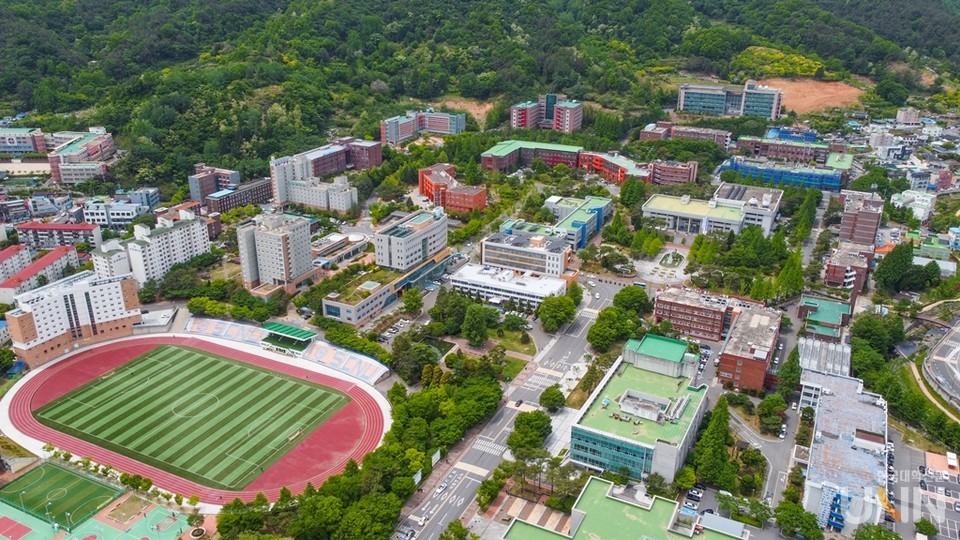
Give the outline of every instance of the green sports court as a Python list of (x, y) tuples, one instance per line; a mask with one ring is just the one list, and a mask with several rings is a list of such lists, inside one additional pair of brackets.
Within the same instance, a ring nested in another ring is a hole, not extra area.
[(183, 346), (161, 345), (36, 410), (33, 415), (44, 425), (209, 487), (231, 490), (242, 489), (346, 404), (351, 398), (336, 390), (213, 354)]
[(121, 491), (51, 463), (43, 463), (0, 489), (0, 499), (10, 506), (69, 530), (88, 519), (121, 495)]

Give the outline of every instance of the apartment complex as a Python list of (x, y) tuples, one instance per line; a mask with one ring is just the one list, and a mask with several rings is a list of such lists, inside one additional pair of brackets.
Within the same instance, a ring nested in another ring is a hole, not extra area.
[(55, 281), (63, 277), (64, 271), (69, 267), (75, 269), (80, 265), (76, 249), (72, 246), (58, 246), (0, 283), (0, 304), (13, 304), (15, 296), (29, 291), (41, 285)]
[(882, 216), (884, 204), (884, 198), (878, 194), (846, 190), (842, 190), (839, 198), (844, 207), (840, 228), (839, 238), (854, 243), (872, 245), (876, 244), (876, 236)]
[(354, 149), (366, 156), (365, 165), (361, 166), (354, 161), (350, 163), (360, 170), (380, 165), (382, 161), (381, 147), (378, 143), (365, 141), (356, 141), (345, 144), (331, 144), (304, 153), (270, 160), (270, 167), (274, 202), (279, 205), (290, 203), (296, 203), (319, 209), (346, 212), (358, 204), (357, 190), (350, 186), (347, 177), (336, 177), (332, 183), (321, 182), (320, 178), (345, 171), (348, 165), (347, 158), (354, 154)]
[(732, 133), (728, 131), (715, 129), (675, 125), (674, 123), (665, 121), (659, 121), (654, 124), (649, 124), (641, 131), (639, 136), (640, 140), (662, 140), (676, 138), (682, 138), (700, 140), (711, 140), (725, 149), (731, 144)]
[(202, 205), (206, 205), (206, 197), (210, 194), (240, 185), (241, 179), (240, 174), (238, 171), (208, 166), (204, 163), (197, 163), (194, 167), (194, 174), (188, 175), (188, 183), (191, 200), (198, 202)]
[(13, 352), (33, 369), (77, 347), (132, 335), (134, 325), (141, 321), (137, 282), (131, 275), (100, 279), (91, 271), (84, 271), (15, 297), (15, 308), (5, 314), (11, 336)]
[(551, 296), (563, 296), (567, 289), (567, 281), (552, 277), (530, 275), (510, 270), (475, 264), (465, 264), (451, 276), (450, 283), (454, 290), (472, 296), (482, 298), (495, 305), (510, 301), (516, 305), (536, 309), (543, 300)]
[(656, 185), (678, 185), (696, 182), (699, 164), (695, 161), (691, 161), (684, 163), (669, 161), (655, 160), (649, 164), (649, 174), (647, 182)]
[(584, 151), (582, 147), (557, 144), (509, 140), (500, 142), (481, 154), (481, 166), (485, 170), (508, 172), (520, 166), (532, 165), (535, 159), (539, 159), (550, 168), (561, 163), (571, 168), (578, 167), (580, 153)]
[(855, 302), (856, 297), (862, 292), (867, 280), (868, 273), (872, 265), (874, 254), (873, 245), (861, 244), (856, 244), (849, 242), (841, 241), (839, 245), (828, 258), (825, 265), (824, 283), (828, 286), (849, 289), (851, 293), (851, 303)]
[(130, 203), (148, 207), (151, 211), (160, 205), (160, 193), (158, 188), (152, 187), (143, 187), (127, 193)]
[(518, 103), (511, 107), (510, 116), (510, 124), (512, 128), (523, 129), (542, 128), (569, 133), (581, 129), (583, 113), (583, 104), (575, 100), (569, 100), (566, 95), (559, 94), (540, 95), (537, 102), (529, 101)]
[(418, 137), (422, 133), (454, 135), (462, 133), (466, 127), (466, 115), (462, 113), (456, 114), (437, 112), (432, 109), (428, 109), (424, 111), (409, 111), (405, 114), (389, 118), (381, 122), (381, 142), (385, 144), (396, 145), (410, 139)]
[(782, 104), (782, 90), (761, 85), (750, 79), (742, 87), (731, 85), (704, 85), (684, 84), (680, 85), (677, 111), (726, 116), (759, 116), (774, 120), (779, 117)]
[(89, 224), (93, 224), (112, 229), (125, 229), (138, 217), (150, 211), (149, 207), (134, 203), (110, 200), (95, 200), (85, 204), (83, 208), (83, 220)]
[(27, 246), (21, 245), (12, 245), (0, 251), (0, 279), (6, 280), (19, 272), (31, 264), (32, 259), (30, 250)]
[(173, 266), (210, 251), (210, 243), (206, 220), (190, 212), (181, 210), (177, 221), (161, 215), (155, 228), (151, 230), (148, 226), (140, 224), (134, 226), (134, 237), (128, 241), (110, 240), (92, 252), (95, 270), (100, 278), (132, 274), (140, 286), (150, 280), (161, 280)]
[(800, 408), (811, 407), (815, 410), (814, 436), (808, 452), (802, 504), (804, 509), (816, 515), (818, 523), (823, 528), (850, 537), (860, 525), (880, 523), (885, 511), (896, 517), (900, 516), (890, 503), (887, 494), (887, 444), (888, 438), (887, 403), (881, 396), (866, 391), (861, 380), (841, 375), (824, 373), (806, 369), (802, 371)]
[(487, 202), (487, 189), (482, 186), (469, 186), (461, 185), (455, 178), (455, 168), (452, 164), (440, 163), (427, 168), (420, 169), (418, 173), (418, 183), (420, 195), (427, 198), (435, 205), (443, 208), (447, 211), (465, 213), (485, 209)]
[(273, 196), (273, 185), (270, 178), (266, 178), (241, 184), (208, 194), (205, 198), (207, 208), (210, 213), (224, 213), (232, 209), (243, 207), (249, 205), (256, 205), (268, 202)]
[(684, 374), (690, 369), (682, 367), (690, 361), (686, 354), (686, 343), (648, 334), (642, 341), (630, 340), (625, 346), (623, 355), (607, 372), (584, 406), (580, 415), (571, 430), (569, 461), (580, 466), (599, 471), (629, 470), (629, 476), (638, 479), (657, 472), (671, 483), (695, 442), (697, 430), (707, 407), (706, 386), (692, 387), (692, 381)]
[(44, 134), (40, 128), (18, 128), (2, 127), (0, 130), (0, 153), (7, 154), (44, 153), (47, 151)]
[(589, 173), (598, 174), (606, 180), (613, 183), (622, 184), (626, 179), (631, 177), (641, 179), (645, 182), (649, 182), (650, 170), (616, 152), (601, 153), (597, 152), (579, 152), (579, 166)]
[(319, 270), (312, 265), (310, 220), (280, 215), (268, 215), (261, 218), (259, 222), (251, 220), (237, 226), (237, 236), (244, 286), (249, 290), (254, 291), (260, 287), (265, 287), (261, 292), (271, 294), (280, 288), (289, 293), (295, 292), (297, 286), (315, 276)]
[(553, 235), (539, 234), (517, 230), (510, 233), (502, 232), (493, 233), (481, 241), (481, 261), (483, 265), (549, 276), (559, 277), (564, 275), (573, 258), (573, 248), (567, 243), (566, 234), (562, 231), (556, 231)]
[(709, 201), (694, 199), (689, 196), (673, 196), (658, 194), (651, 196), (642, 207), (644, 217), (662, 219), (668, 230), (695, 234), (732, 231), (739, 234), (746, 226), (755, 225), (761, 227), (765, 236), (769, 236), (773, 229), (774, 222), (778, 214), (783, 191), (778, 189), (726, 183), (721, 183)]
[(440, 208), (431, 212), (419, 211), (375, 234), (374, 241), (377, 265), (402, 272), (409, 271), (446, 247), (447, 241), (447, 217)]
[(532, 101), (526, 101), (515, 104), (511, 107), (510, 116), (510, 127), (516, 129), (531, 129), (540, 127), (540, 122), (543, 115), (540, 109), (540, 103)]
[(767, 184), (797, 186), (835, 192), (839, 192), (843, 184), (843, 173), (839, 170), (822, 167), (818, 167), (801, 164), (789, 164), (772, 161), (766, 158), (752, 158), (740, 156), (735, 156), (724, 161), (721, 165), (721, 172), (729, 170), (734, 172), (746, 179), (757, 180)]
[(767, 387), (767, 373), (778, 353), (777, 348), (782, 312), (776, 309), (763, 307), (759, 305), (742, 303), (734, 309), (733, 318), (728, 337), (720, 353), (717, 374), (718, 381), (722, 383), (731, 383), (735, 389), (750, 389), (761, 391)]
[(101, 177), (108, 171), (109, 162), (116, 152), (116, 146), (111, 134), (101, 127), (91, 127), (88, 132), (60, 132), (52, 134), (52, 140), (47, 140), (48, 150), (52, 145), (52, 150), (47, 155), (51, 170), (52, 179), (56, 182), (64, 184), (75, 184), (83, 182), (92, 178)]

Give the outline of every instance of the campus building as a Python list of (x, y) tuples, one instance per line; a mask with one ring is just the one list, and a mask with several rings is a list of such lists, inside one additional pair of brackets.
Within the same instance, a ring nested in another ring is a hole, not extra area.
[(113, 240), (108, 241), (91, 253), (98, 277), (111, 277), (121, 275), (132, 274), (140, 286), (151, 280), (160, 281), (173, 266), (210, 251), (210, 241), (206, 220), (188, 211), (180, 211), (179, 219), (175, 220), (163, 215), (159, 216), (156, 227), (151, 230), (148, 226), (141, 224), (134, 225), (134, 238), (125, 241)]
[(40, 128), (18, 128), (2, 127), (0, 130), (0, 153), (6, 154), (43, 153), (47, 151), (44, 134)]
[(95, 200), (85, 204), (83, 208), (83, 220), (89, 224), (93, 224), (112, 229), (125, 229), (138, 217), (150, 211), (149, 207), (134, 203), (110, 200)]
[(511, 270), (476, 264), (465, 264), (451, 276), (450, 283), (454, 290), (472, 296), (478, 296), (492, 304), (498, 305), (504, 302), (512, 301), (516, 305), (536, 309), (543, 300), (551, 296), (563, 296), (567, 289), (567, 281), (553, 277), (532, 275)]
[(512, 105), (510, 113), (510, 127), (516, 129), (531, 129), (539, 127), (542, 116), (539, 102), (526, 101)]
[(0, 304), (13, 304), (15, 296), (29, 291), (43, 284), (52, 282), (62, 278), (65, 270), (69, 267), (75, 269), (80, 265), (76, 249), (72, 246), (58, 246), (0, 283)]
[(546, 94), (538, 96), (538, 102), (528, 101), (522, 102), (512, 106), (510, 113), (510, 127), (517, 129), (531, 129), (536, 128), (551, 129), (568, 133), (580, 129), (583, 115), (583, 104), (574, 100), (568, 100), (566, 95), (560, 94)]
[(677, 138), (682, 138), (700, 140), (709, 140), (714, 142), (724, 148), (730, 147), (731, 141), (732, 133), (728, 131), (715, 129), (676, 125), (671, 122), (663, 121), (659, 121), (654, 124), (649, 124), (641, 131), (639, 136), (640, 140), (663, 140)]
[(508, 235), (512, 235), (516, 233), (524, 233), (535, 235), (555, 236), (561, 234), (565, 235), (567, 243), (576, 250), (583, 249), (591, 238), (600, 231), (607, 218), (611, 216), (613, 211), (613, 205), (611, 199), (589, 196), (583, 199), (569, 197), (551, 196), (545, 202), (544, 207), (552, 211), (559, 221), (554, 226), (547, 226), (515, 219), (508, 219), (501, 224), (499, 231)]
[(875, 245), (877, 232), (879, 228), (884, 206), (884, 199), (879, 194), (853, 191), (849, 190), (842, 190), (839, 201), (844, 207), (841, 221), (839, 239), (859, 244)]
[(420, 264), (446, 247), (447, 241), (447, 217), (440, 208), (431, 212), (419, 211), (375, 234), (374, 239), (376, 262), (379, 266), (399, 271), (407, 271)]
[(77, 184), (90, 179), (104, 176), (108, 170), (109, 163), (116, 152), (116, 146), (111, 134), (101, 127), (91, 127), (88, 132), (57, 132), (47, 138), (46, 144), (49, 151), (47, 157), (50, 165), (52, 178), (55, 182), (65, 184)]
[(683, 335), (711, 341), (721, 341), (732, 324), (734, 308), (739, 304), (739, 300), (715, 295), (700, 290), (681, 288), (666, 288), (659, 291), (654, 300), (654, 316), (657, 323), (666, 320), (670, 321), (675, 331)]
[(802, 371), (800, 408), (811, 407), (815, 410), (814, 435), (806, 460), (806, 470), (802, 503), (804, 509), (816, 515), (818, 524), (825, 529), (850, 537), (860, 525), (880, 523), (884, 512), (890, 513), (894, 519), (899, 519), (899, 514), (890, 503), (887, 493), (887, 452), (888, 430), (886, 401), (880, 396), (866, 391), (861, 380), (838, 374), (830, 374), (806, 369)]
[(265, 178), (234, 186), (208, 194), (205, 198), (208, 212), (221, 214), (233, 209), (251, 205), (256, 205), (268, 202), (273, 196), (273, 188), (271, 179)]
[(746, 226), (755, 225), (760, 226), (766, 236), (770, 235), (778, 213), (783, 191), (778, 189), (726, 183), (721, 183), (710, 201), (694, 199), (687, 195), (681, 197), (658, 194), (651, 196), (642, 207), (643, 217), (662, 219), (668, 230), (694, 234), (733, 231), (739, 234)]
[(579, 156), (583, 149), (582, 147), (557, 144), (510, 140), (500, 142), (481, 154), (481, 166), (485, 170), (508, 172), (518, 167), (531, 165), (538, 158), (550, 168), (561, 163), (571, 168), (577, 167), (579, 162)]
[(4, 280), (8, 279), (30, 265), (32, 260), (31, 251), (27, 246), (21, 245), (12, 245), (0, 251), (0, 279)]
[(834, 343), (811, 338), (801, 337), (798, 341), (799, 360), (801, 368), (836, 375), (847, 376), (851, 375), (851, 361), (852, 353), (851, 346), (846, 343)]
[(748, 80), (743, 87), (731, 85), (706, 85), (684, 84), (680, 85), (677, 111), (726, 116), (758, 116), (776, 120), (779, 116), (782, 103), (782, 90), (761, 85), (753, 80)]
[(24, 361), (33, 369), (77, 347), (132, 335), (134, 325), (141, 321), (137, 282), (131, 275), (100, 279), (91, 271), (84, 271), (20, 295), (15, 298), (15, 308), (5, 314), (12, 341), (12, 349), (19, 359)]
[(824, 282), (827, 286), (849, 289), (851, 293), (851, 303), (855, 303), (856, 297), (862, 292), (867, 280), (868, 273), (872, 265), (874, 253), (872, 245), (864, 245), (841, 241), (828, 258), (825, 265)]
[(645, 183), (649, 183), (650, 170), (621, 155), (617, 152), (579, 152), (579, 166), (589, 173), (598, 174), (610, 183), (622, 184), (629, 177), (642, 179)]
[(718, 381), (724, 384), (731, 383), (736, 390), (749, 389), (760, 391), (768, 387), (767, 373), (778, 353), (777, 344), (782, 316), (781, 310), (750, 304), (743, 304), (733, 314), (733, 319), (727, 338), (720, 353), (717, 374)]
[(740, 156), (735, 156), (724, 161), (721, 165), (720, 172), (729, 170), (739, 174), (742, 178), (757, 180), (768, 184), (798, 186), (828, 191), (839, 192), (843, 184), (843, 173), (838, 170), (799, 164), (787, 164), (768, 160), (767, 158), (751, 158)]
[(614, 363), (585, 404), (579, 417), (572, 427), (569, 458), (572, 463), (597, 471), (629, 471), (629, 476), (638, 479), (657, 472), (670, 483), (683, 464), (696, 439), (696, 433), (707, 405), (706, 386), (692, 387), (683, 364), (696, 361), (686, 355), (687, 346), (684, 342), (647, 334), (642, 341), (631, 340), (626, 344), (623, 356)]
[(943, 261), (951, 260), (952, 256), (950, 239), (948, 235), (930, 234), (923, 239), (915, 250), (915, 254), (925, 258)]
[(648, 164), (649, 172), (647, 182), (656, 185), (679, 185), (688, 183), (692, 183), (696, 181), (699, 164), (695, 161), (691, 161), (684, 163), (669, 161), (656, 160)]
[(798, 142), (790, 140), (771, 139), (748, 136), (741, 136), (736, 142), (737, 153), (747, 152), (754, 157), (761, 157), (777, 159), (797, 163), (809, 163), (814, 162), (820, 165), (826, 164), (831, 149), (829, 144), (817, 142)]
[(482, 186), (469, 186), (461, 185), (455, 178), (455, 166), (447, 163), (439, 163), (427, 168), (420, 169), (418, 173), (418, 183), (420, 195), (427, 198), (435, 205), (443, 208), (447, 211), (463, 213), (468, 213), (474, 210), (482, 210), (486, 208), (487, 200), (487, 189)]
[(803, 323), (803, 327), (806, 332), (806, 336), (824, 341), (835, 343), (841, 342), (842, 328), (847, 326), (851, 317), (851, 307), (850, 303), (805, 295), (801, 297), (798, 309), (798, 316)]
[(312, 265), (310, 220), (280, 215), (268, 215), (256, 220), (247, 221), (237, 226), (237, 236), (244, 287), (253, 292), (268, 296), (282, 288), (288, 294), (293, 293), (300, 284), (314, 277), (320, 270)]
[(451, 135), (461, 134), (466, 129), (466, 116), (463, 112), (456, 114), (437, 112), (432, 109), (428, 109), (424, 111), (409, 111), (405, 114), (389, 118), (381, 122), (381, 140), (383, 144), (397, 145), (409, 139), (416, 138), (422, 133), (427, 133)]
[(557, 231), (553, 235), (537, 234), (516, 230), (509, 234), (505, 232), (496, 232), (483, 239), (481, 243), (481, 261), (483, 265), (548, 276), (560, 277), (567, 273), (567, 269), (573, 258), (573, 248), (567, 243), (566, 236), (562, 231)]
[(160, 193), (158, 188), (152, 187), (143, 187), (136, 190), (126, 193), (130, 203), (148, 207), (151, 211), (160, 205)]
[(198, 202), (202, 205), (206, 205), (206, 197), (213, 193), (233, 187), (238, 186), (242, 180), (238, 171), (208, 166), (204, 163), (197, 163), (194, 167), (194, 174), (188, 176), (188, 183), (191, 200)]
[(311, 253), (313, 258), (313, 264), (324, 269), (329, 269), (334, 265), (343, 266), (363, 253), (369, 244), (369, 237), (363, 234), (355, 233), (350, 234), (330, 233), (312, 243)]
[[(334, 142), (299, 154), (270, 159), (271, 178), (274, 184), (274, 197), (277, 204), (287, 203), (286, 185), (290, 182), (300, 182), (335, 175), (350, 169), (363, 170), (382, 165), (382, 147), (377, 141), (364, 141), (348, 137), (338, 139)], [(294, 199), (288, 202), (299, 202)]]
[(583, 104), (579, 101), (565, 100), (557, 103), (555, 109), (552, 130), (566, 133), (571, 133), (580, 129), (582, 124), (583, 112)]
[(907, 207), (911, 209), (915, 217), (921, 222), (926, 222), (931, 216), (935, 208), (937, 197), (935, 193), (925, 191), (907, 190), (900, 193), (892, 195), (890, 201), (893, 206), (897, 208)]

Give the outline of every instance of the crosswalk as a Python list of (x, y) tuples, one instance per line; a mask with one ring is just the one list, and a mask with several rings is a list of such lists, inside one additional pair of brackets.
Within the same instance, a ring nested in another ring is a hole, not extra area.
[(506, 450), (506, 446), (494, 443), (484, 439), (478, 439), (473, 443), (473, 448), (483, 452), (489, 453), (501, 457)]
[(529, 376), (522, 386), (526, 389), (531, 390), (541, 390), (553, 385), (559, 380), (557, 378), (549, 376), (536, 372)]

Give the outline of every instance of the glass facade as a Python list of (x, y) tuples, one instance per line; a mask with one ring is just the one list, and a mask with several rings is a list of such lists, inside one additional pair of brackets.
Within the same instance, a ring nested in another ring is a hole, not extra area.
[(780, 111), (774, 111), (777, 95), (773, 93), (761, 92), (753, 92), (747, 91), (743, 101), (743, 110), (742, 114), (745, 116), (759, 116), (769, 118)]
[(722, 115), (727, 112), (726, 103), (726, 95), (722, 92), (699, 92), (695, 90), (684, 90), (683, 111), (709, 114)]
[(638, 479), (651, 471), (653, 461), (654, 449), (636, 443), (632, 443), (600, 434), (577, 425), (573, 425), (571, 433), (570, 455), (571, 459), (597, 469), (616, 472), (626, 466), (630, 471), (630, 477)]

